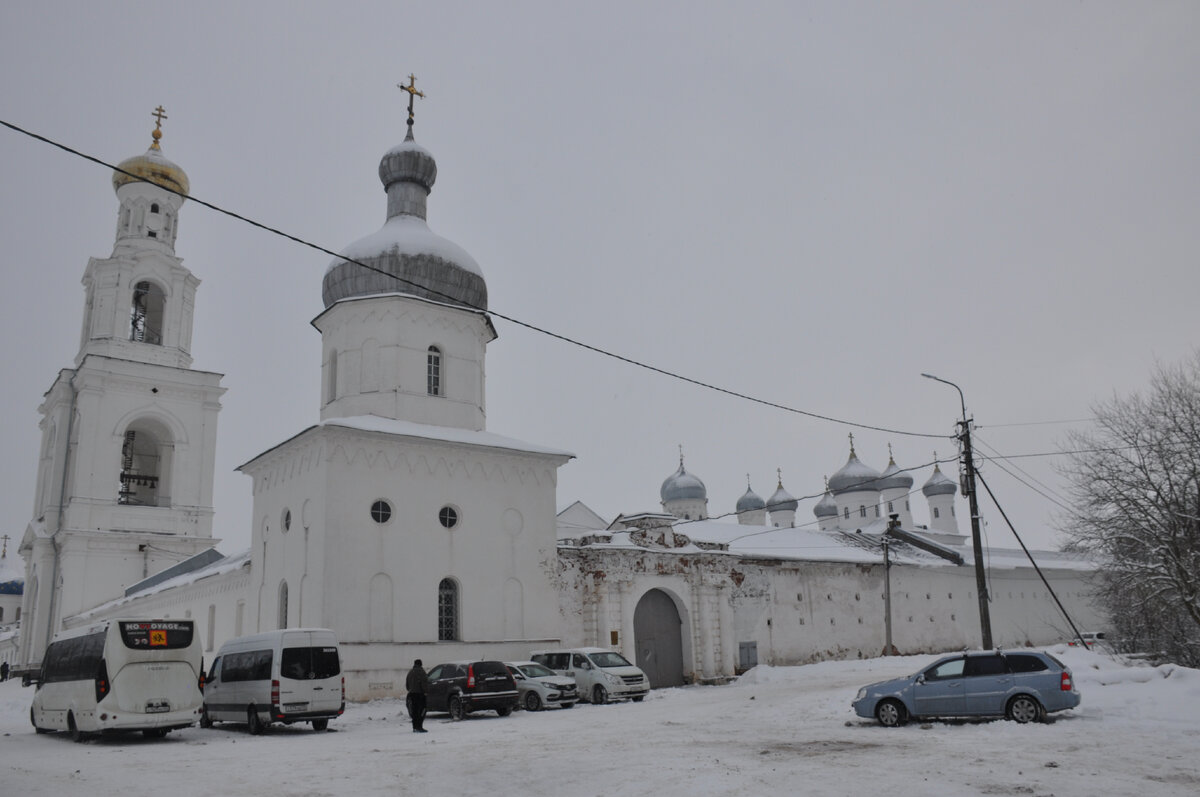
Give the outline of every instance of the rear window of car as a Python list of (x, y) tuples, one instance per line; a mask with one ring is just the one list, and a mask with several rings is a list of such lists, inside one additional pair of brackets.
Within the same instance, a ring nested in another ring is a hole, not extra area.
[(480, 661), (473, 664), (473, 669), (476, 675), (489, 675), (502, 674), (506, 676), (510, 675), (508, 668), (504, 663), (497, 661)]
[(320, 679), (334, 677), (340, 674), (340, 667), (337, 648), (332, 646), (319, 646), (315, 647), (296, 647), (283, 649), (281, 656), (281, 676), (295, 680)]
[(1048, 666), (1040, 657), (1026, 654), (1010, 654), (1005, 657), (1007, 664), (1008, 671), (1012, 673), (1038, 672), (1047, 670)]

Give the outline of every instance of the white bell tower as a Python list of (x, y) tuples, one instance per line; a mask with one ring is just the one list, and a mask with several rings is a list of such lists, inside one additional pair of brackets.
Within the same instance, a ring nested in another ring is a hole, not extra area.
[(26, 663), (38, 662), (46, 645), (66, 617), (121, 596), (130, 585), (215, 545), (212, 535), (212, 495), (221, 374), (192, 370), (191, 343), (195, 292), (199, 281), (174, 253), (179, 212), (190, 186), (183, 170), (163, 156), (160, 145), (163, 108), (158, 108), (151, 147), (144, 154), (122, 161), (112, 178), (119, 205), (115, 244), (110, 258), (90, 258), (84, 274), (85, 303), (80, 347), (73, 368), (62, 369), (40, 405), (42, 438), (33, 515), (19, 549), (27, 561), (21, 645)]

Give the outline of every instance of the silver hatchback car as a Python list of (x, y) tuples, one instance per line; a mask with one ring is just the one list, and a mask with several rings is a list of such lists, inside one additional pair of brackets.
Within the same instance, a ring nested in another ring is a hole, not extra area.
[(886, 727), (902, 725), (910, 719), (933, 717), (1005, 717), (1021, 723), (1044, 719), (1048, 713), (1075, 708), (1082, 698), (1075, 688), (1071, 671), (1052, 654), (1032, 650), (957, 653), (940, 659), (912, 676), (871, 684), (860, 689), (851, 706), (859, 717), (875, 718)]

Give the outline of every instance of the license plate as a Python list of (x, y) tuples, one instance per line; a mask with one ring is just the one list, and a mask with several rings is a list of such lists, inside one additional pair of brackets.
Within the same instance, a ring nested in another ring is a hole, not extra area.
[(165, 703), (148, 703), (146, 707), (146, 713), (164, 713), (170, 710), (169, 704)]
[(307, 703), (290, 703), (283, 705), (284, 711), (289, 712), (293, 712), (302, 711), (307, 708)]

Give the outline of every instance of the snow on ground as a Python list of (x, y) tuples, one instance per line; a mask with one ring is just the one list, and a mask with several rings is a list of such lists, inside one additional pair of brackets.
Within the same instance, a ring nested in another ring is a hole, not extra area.
[(323, 734), (304, 726), (278, 727), (252, 738), (237, 724), (177, 731), (160, 741), (137, 736), (108, 737), (74, 745), (65, 734), (35, 735), (28, 719), (33, 690), (11, 680), (0, 685), (0, 795), (285, 795), (520, 795), (564, 797), (632, 795), (864, 795), (1140, 795), (1197, 795), (1200, 789), (1200, 671), (1172, 666), (1128, 666), (1100, 653), (1058, 646), (1049, 649), (1072, 667), (1084, 703), (1044, 724), (1023, 726), (1001, 720), (932, 722), (888, 730), (854, 716), (849, 705), (860, 685), (918, 671), (936, 656), (898, 657), (753, 670), (731, 685), (656, 690), (643, 702), (498, 716), (488, 712), (456, 722), (435, 713), (426, 722), (429, 734), (412, 734), (400, 700), (355, 704)]

